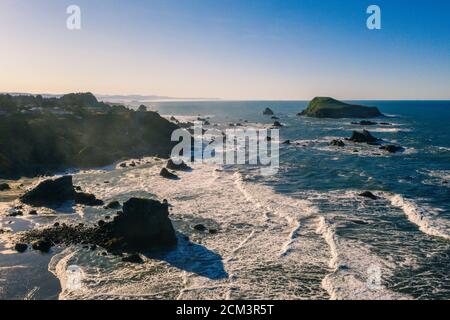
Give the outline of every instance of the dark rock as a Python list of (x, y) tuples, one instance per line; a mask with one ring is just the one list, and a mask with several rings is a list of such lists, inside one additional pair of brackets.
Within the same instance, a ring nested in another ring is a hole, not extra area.
[(267, 137), (266, 138), (267, 141), (271, 141), (273, 139), (269, 136)]
[(60, 223), (58, 222), (56, 222), (52, 225), (55, 227), (59, 227), (60, 225)]
[(24, 243), (16, 243), (15, 246), (15, 250), (20, 253), (22, 253), (26, 251), (28, 249), (28, 245)]
[(12, 217), (23, 216), (23, 212), (19, 210), (15, 211), (7, 215), (8, 217)]
[(280, 119), (276, 116), (272, 116), (271, 119), (275, 120), (279, 120)]
[(121, 204), (117, 201), (113, 201), (109, 203), (105, 206), (105, 209), (117, 209), (121, 208)]
[(38, 240), (32, 243), (32, 248), (35, 250), (41, 251), (41, 252), (45, 253), (49, 252), (52, 246), (52, 243), (49, 241), (45, 239), (41, 239), (43, 240)]
[(127, 164), (126, 163), (122, 163), (119, 165), (122, 169), (123, 168), (127, 167)]
[(9, 190), (11, 189), (9, 185), (10, 184), (5, 183), (1, 183), (0, 186), (0, 191), (4, 191)]
[(218, 230), (216, 229), (209, 229), (209, 233), (212, 234), (217, 234), (218, 232)]
[(263, 115), (274, 115), (274, 113), (270, 108), (266, 108), (263, 112)]
[(103, 201), (96, 198), (95, 195), (86, 193), (79, 192), (81, 193), (75, 193), (75, 199), (74, 199), (77, 204), (80, 204), (88, 206), (100, 206), (104, 204), (104, 202)]
[(64, 176), (54, 180), (46, 180), (40, 183), (38, 186), (24, 194), (20, 199), (24, 203), (28, 204), (32, 206), (44, 206), (48, 205), (61, 204), (69, 200), (73, 200), (75, 192), (72, 182), (72, 176)]
[(95, 251), (97, 249), (97, 245), (92, 245), (90, 248), (91, 251)]
[(369, 198), (373, 200), (376, 200), (380, 198), (378, 197), (371, 192), (370, 191), (366, 191), (358, 195), (361, 197), (364, 197)]
[(99, 227), (101, 227), (105, 226), (106, 222), (102, 220), (99, 220), (97, 224), (98, 224)]
[(176, 238), (175, 231), (169, 218), (168, 208), (158, 201), (145, 199), (132, 198), (123, 204), (123, 214), (117, 216), (113, 223), (113, 233), (116, 237), (124, 239), (128, 247), (138, 249), (148, 249), (154, 247), (164, 247), (176, 245)]
[(206, 231), (207, 228), (202, 224), (198, 224), (193, 227), (193, 228), (198, 231), (202, 231), (200, 232)]
[(347, 140), (352, 141), (358, 143), (364, 143), (373, 144), (377, 143), (382, 140), (377, 138), (373, 137), (370, 132), (366, 130), (361, 131), (363, 132), (355, 131), (354, 130), (352, 136)]
[(136, 254), (131, 254), (122, 258), (122, 260), (123, 262), (134, 263), (140, 264), (144, 262), (140, 256), (141, 255), (134, 253)]
[(368, 126), (376, 125), (379, 123), (375, 122), (374, 122), (366, 120), (363, 120), (359, 122), (352, 122), (351, 124), (357, 125)]
[(286, 145), (292, 144), (291, 143), (291, 141), (290, 140), (286, 140), (281, 144)]
[(178, 164), (177, 164), (171, 159), (169, 159), (166, 166), (167, 169), (179, 171), (185, 171), (190, 169), (190, 167), (185, 163), (181, 160), (179, 161), (182, 161)]
[(105, 219), (108, 220), (111, 218), (108, 214), (106, 217), (105, 215)]
[(404, 148), (400, 146), (392, 145), (386, 145), (382, 146), (378, 149), (388, 151), (390, 153), (394, 153), (399, 152), (404, 150)]
[(161, 173), (160, 171), (160, 176), (161, 176), (168, 179), (178, 179), (178, 176), (171, 172), (165, 168), (162, 168)]
[(383, 122), (378, 123), (381, 125), (385, 125), (389, 126), (393, 124), (385, 122)]
[(275, 127), (282, 127), (283, 126), (279, 121), (275, 121), (273, 125)]
[(32, 215), (38, 215), (38, 212), (36, 210), (32, 210), (27, 214)]
[(335, 146), (341, 147), (345, 147), (345, 143), (341, 140), (339, 139), (335, 139), (331, 141), (330, 144), (330, 145)]
[(76, 191), (82, 191), (82, 188), (80, 186), (76, 186), (74, 187)]

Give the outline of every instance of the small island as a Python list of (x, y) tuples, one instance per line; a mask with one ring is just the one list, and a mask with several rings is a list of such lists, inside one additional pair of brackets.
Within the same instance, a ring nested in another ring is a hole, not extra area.
[(304, 116), (322, 118), (372, 118), (385, 116), (376, 107), (371, 107), (359, 105), (348, 104), (329, 97), (316, 97), (311, 101), (306, 109), (297, 115)]

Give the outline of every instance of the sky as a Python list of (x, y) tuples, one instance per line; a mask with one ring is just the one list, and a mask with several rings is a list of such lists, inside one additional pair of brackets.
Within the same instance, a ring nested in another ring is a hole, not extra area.
[[(0, 0), (0, 92), (61, 93), (90, 91), (99, 94), (136, 94), (191, 98), (205, 97), (235, 100), (308, 100), (316, 96), (332, 96), (339, 99), (450, 99), (450, 1), (445, 0), (163, 0)], [(381, 30), (369, 30), (366, 26), (367, 6), (377, 4), (381, 9)], [(67, 30), (67, 7), (74, 4), (81, 8), (81, 30)]]

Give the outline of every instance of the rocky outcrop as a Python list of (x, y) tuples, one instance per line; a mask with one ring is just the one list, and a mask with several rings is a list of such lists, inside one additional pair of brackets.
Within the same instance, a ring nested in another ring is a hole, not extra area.
[(126, 252), (134, 253), (137, 252), (146, 252), (150, 250), (168, 248), (175, 246), (177, 242), (176, 233), (169, 218), (168, 205), (155, 200), (132, 198), (123, 204), (123, 210), (110, 222), (99, 221), (95, 226), (85, 226), (84, 224), (72, 225), (62, 224), (56, 223), (51, 227), (43, 229), (36, 229), (23, 233), (19, 239), (18, 244), (23, 244), (32, 243), (32, 249), (44, 252), (48, 252), (53, 245), (61, 244), (68, 245), (77, 245), (81, 244), (88, 245), (89, 250), (95, 250), (98, 246), (103, 248), (114, 254)]
[(382, 140), (372, 136), (372, 135), (369, 131), (365, 130), (361, 131), (363, 132), (357, 131), (353, 131), (351, 138), (347, 138), (347, 140), (358, 143), (377, 144)]
[(270, 108), (266, 108), (263, 112), (263, 115), (267, 115), (270, 116), (274, 115), (274, 113)]
[(303, 116), (323, 118), (370, 118), (384, 116), (376, 107), (370, 107), (359, 105), (354, 105), (342, 102), (332, 98), (328, 97), (316, 97), (311, 101), (306, 109), (298, 114)]
[(62, 204), (67, 201), (75, 201), (76, 203), (91, 206), (96, 206), (103, 205), (103, 201), (96, 199), (95, 195), (75, 191), (72, 180), (72, 176), (65, 176), (53, 180), (49, 179), (44, 181), (39, 184), (33, 189), (25, 193), (20, 199), (24, 203), (34, 207), (47, 206), (57, 206)]

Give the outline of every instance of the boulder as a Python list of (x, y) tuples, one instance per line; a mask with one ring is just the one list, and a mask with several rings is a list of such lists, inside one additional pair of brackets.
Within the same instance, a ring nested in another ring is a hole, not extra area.
[(275, 121), (273, 125), (275, 127), (282, 127), (283, 126), (279, 121)]
[(77, 204), (80, 204), (88, 206), (101, 206), (105, 203), (101, 200), (97, 199), (95, 195), (87, 193), (79, 192), (81, 193), (75, 193), (75, 195), (74, 199)]
[(140, 255), (135, 253), (124, 257), (121, 259), (123, 262), (134, 263), (140, 264), (144, 262), (140, 256)]
[(123, 204), (123, 213), (117, 216), (112, 223), (112, 232), (116, 238), (123, 238), (125, 245), (131, 249), (147, 249), (155, 247), (165, 247), (175, 245), (177, 241), (175, 231), (169, 218), (168, 206), (163, 205), (160, 201), (145, 199), (132, 198)]
[(28, 245), (24, 243), (16, 243), (15, 246), (15, 250), (20, 253), (22, 253), (26, 251), (28, 249)]
[(263, 112), (263, 115), (270, 115), (270, 116), (274, 115), (274, 113), (270, 108), (266, 108)]
[(198, 224), (193, 227), (193, 228), (198, 231), (203, 232), (207, 230), (207, 228), (202, 224)]
[(379, 199), (379, 197), (375, 195), (371, 192), (370, 191), (366, 191), (364, 192), (359, 194), (360, 197), (371, 198), (369, 199), (375, 200)]
[(384, 145), (379, 148), (380, 150), (384, 150), (390, 153), (394, 153), (403, 151), (404, 149), (403, 147), (394, 145)]
[(178, 176), (171, 172), (165, 168), (161, 168), (163, 169), (160, 172), (160, 176), (161, 176), (168, 179), (178, 179)]
[(74, 200), (75, 192), (72, 181), (72, 176), (64, 176), (53, 180), (46, 180), (40, 183), (38, 186), (24, 194), (20, 199), (22, 202), (32, 206), (41, 206), (57, 204), (61, 204), (69, 200)]
[(330, 145), (335, 146), (341, 147), (345, 147), (345, 143), (341, 140), (339, 139), (335, 139), (331, 141), (330, 144)]
[(52, 244), (49, 240), (45, 239), (41, 239), (41, 240), (34, 241), (32, 244), (32, 248), (35, 250), (45, 253), (49, 252), (52, 246)]
[(181, 160), (179, 161), (182, 161), (178, 164), (177, 164), (171, 159), (169, 159), (166, 166), (167, 169), (179, 171), (185, 171), (190, 169), (190, 167), (185, 163)]
[(366, 130), (361, 131), (363, 132), (357, 131), (353, 131), (351, 138), (347, 139), (350, 141), (352, 141), (358, 143), (362, 143), (375, 144), (382, 140), (377, 138), (373, 137), (370, 132)]
[(1, 183), (0, 186), (0, 191), (4, 191), (9, 190), (11, 189), (9, 185), (10, 184), (5, 183)]
[(286, 140), (281, 144), (286, 145), (292, 144), (291, 143), (291, 141), (290, 140)]
[(28, 214), (31, 215), (38, 215), (38, 212), (35, 210), (31, 210), (31, 212), (30, 210)]

